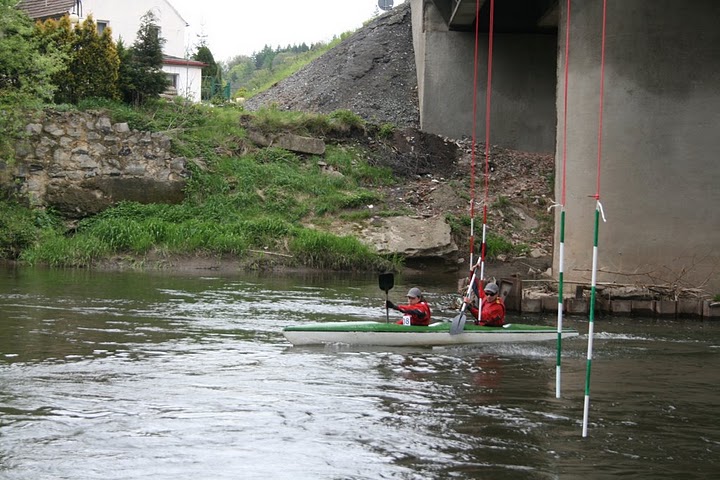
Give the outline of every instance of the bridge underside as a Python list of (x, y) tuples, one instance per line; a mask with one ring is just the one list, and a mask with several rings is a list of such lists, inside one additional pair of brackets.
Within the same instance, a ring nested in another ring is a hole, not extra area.
[[(556, 200), (561, 200), (562, 151), (567, 146), (566, 220), (564, 270), (566, 282), (590, 282), (594, 231), (595, 194), (599, 194), (608, 221), (599, 228), (598, 282), (699, 287), (712, 294), (720, 294), (720, 137), (716, 132), (720, 121), (720, 29), (720, 1), (696, 0), (690, 8), (678, 8), (677, 0), (638, 0), (631, 2), (611, 2), (608, 6), (600, 170), (598, 168), (602, 2), (573, 1), (570, 28), (569, 82), (567, 88), (567, 142), (563, 140), (566, 2), (554, 0), (499, 0), (495, 1), (490, 119), (492, 144), (529, 151), (556, 152)], [(475, 0), (411, 0), (422, 129), (454, 138), (470, 137), (475, 122), (477, 131), (485, 133), (488, 33), (490, 0), (482, 0), (478, 17)], [(474, 61), (476, 17), (478, 32), (478, 59)], [(473, 121), (473, 91), (477, 94), (477, 118)], [(560, 238), (556, 232), (556, 273)], [(559, 233), (559, 211), (555, 229)]]
[[(556, 0), (503, 0), (495, 2), (494, 21), (494, 54), (492, 88), (494, 102), (491, 106), (492, 130), (505, 146), (531, 151), (549, 152), (554, 149), (555, 142), (557, 39), (557, 17)], [(418, 79), (421, 125), (424, 130), (454, 138), (468, 137), (472, 135), (473, 96), (477, 99), (477, 132), (485, 132), (486, 70), (488, 51), (489, 0), (481, 4), (478, 28), (478, 58), (475, 62), (475, 22), (476, 4), (474, 0), (412, 0), (413, 33)], [(483, 78), (475, 84), (474, 79), (476, 62), (478, 66), (476, 78)]]
[[(557, 22), (559, 13), (558, 0), (499, 0), (494, 4), (493, 27), (496, 33), (555, 33), (558, 27)], [(476, 15), (478, 6), (476, 0), (431, 0), (451, 31), (475, 31), (475, 18), (479, 19), (478, 29), (482, 32), (489, 31), (491, 4), (490, 0), (480, 0), (479, 5), (479, 15)]]

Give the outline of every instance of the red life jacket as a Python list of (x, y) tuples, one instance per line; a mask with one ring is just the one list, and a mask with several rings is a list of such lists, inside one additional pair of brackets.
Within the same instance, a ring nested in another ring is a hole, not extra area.
[[(401, 312), (410, 317), (411, 325), (416, 326), (428, 326), (431, 322), (431, 311), (429, 305), (424, 300), (411, 305), (398, 305), (397, 307)], [(395, 323), (403, 324), (403, 319)]]
[(484, 292), (481, 288), (482, 309), (481, 313), (474, 305), (469, 305), (469, 309), (474, 318), (478, 319), (478, 315), (480, 312), (480, 319), (476, 320), (476, 324), (487, 326), (495, 326), (500, 327), (504, 325), (505, 315), (506, 311), (503, 299), (498, 295), (493, 302), (485, 301), (486, 296)]

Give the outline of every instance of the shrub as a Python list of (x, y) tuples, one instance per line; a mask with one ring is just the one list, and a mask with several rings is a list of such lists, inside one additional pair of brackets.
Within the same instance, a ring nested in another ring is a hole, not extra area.
[(0, 201), (0, 257), (8, 259), (17, 259), (20, 253), (33, 244), (39, 235), (39, 229), (35, 226), (32, 212), (19, 206)]
[(388, 123), (385, 123), (380, 126), (378, 133), (378, 137), (384, 139), (388, 139), (392, 137), (394, 133), (396, 127), (392, 124)]
[(332, 123), (334, 129), (342, 132), (346, 132), (355, 129), (360, 130), (364, 130), (365, 124), (364, 120), (358, 115), (348, 110), (337, 110), (329, 114), (329, 117)]

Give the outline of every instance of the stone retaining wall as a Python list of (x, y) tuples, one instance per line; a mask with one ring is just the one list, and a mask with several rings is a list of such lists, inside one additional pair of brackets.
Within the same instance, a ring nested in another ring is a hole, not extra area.
[[(596, 312), (603, 314), (612, 315), (675, 318), (686, 317), (700, 317), (704, 319), (720, 319), (720, 302), (696, 299), (690, 300), (683, 299), (678, 301), (658, 300), (626, 300), (596, 301)], [(523, 313), (558, 313), (558, 296), (550, 296), (543, 298), (522, 298), (520, 310)], [(583, 299), (566, 298), (563, 302), (563, 312), (570, 315), (589, 315), (589, 300)]]
[(70, 218), (82, 218), (99, 212), (111, 205), (124, 200), (146, 203), (180, 203), (184, 197), (183, 191), (187, 174), (185, 158), (172, 156), (170, 138), (163, 134), (130, 130), (127, 123), (112, 123), (108, 116), (100, 112), (65, 112), (45, 111), (41, 117), (26, 127), (26, 137), (17, 144), (15, 163), (10, 166), (4, 164), (6, 188), (11, 187), (32, 206), (51, 207)]
[[(639, 316), (648, 317), (671, 318), (693, 317), (705, 319), (720, 319), (720, 303), (709, 299), (693, 298), (674, 300), (640, 299), (608, 299), (600, 296), (596, 301), (596, 312), (605, 315)], [(500, 279), (501, 289), (503, 284), (512, 285), (508, 288), (509, 292), (504, 298), (507, 310), (524, 313), (558, 313), (558, 295), (547, 295), (533, 298), (523, 295), (523, 287), (522, 280), (516, 278)], [(563, 301), (563, 313), (570, 315), (589, 315), (590, 305), (590, 299), (585, 297), (580, 298), (566, 297)]]

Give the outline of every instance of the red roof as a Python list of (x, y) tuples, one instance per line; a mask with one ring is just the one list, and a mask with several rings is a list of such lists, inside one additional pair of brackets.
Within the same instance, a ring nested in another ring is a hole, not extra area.
[(200, 67), (200, 68), (208, 66), (206, 63), (190, 59), (183, 59), (183, 58), (165, 55), (163, 57), (163, 64), (168, 65), (174, 65), (187, 66)]

